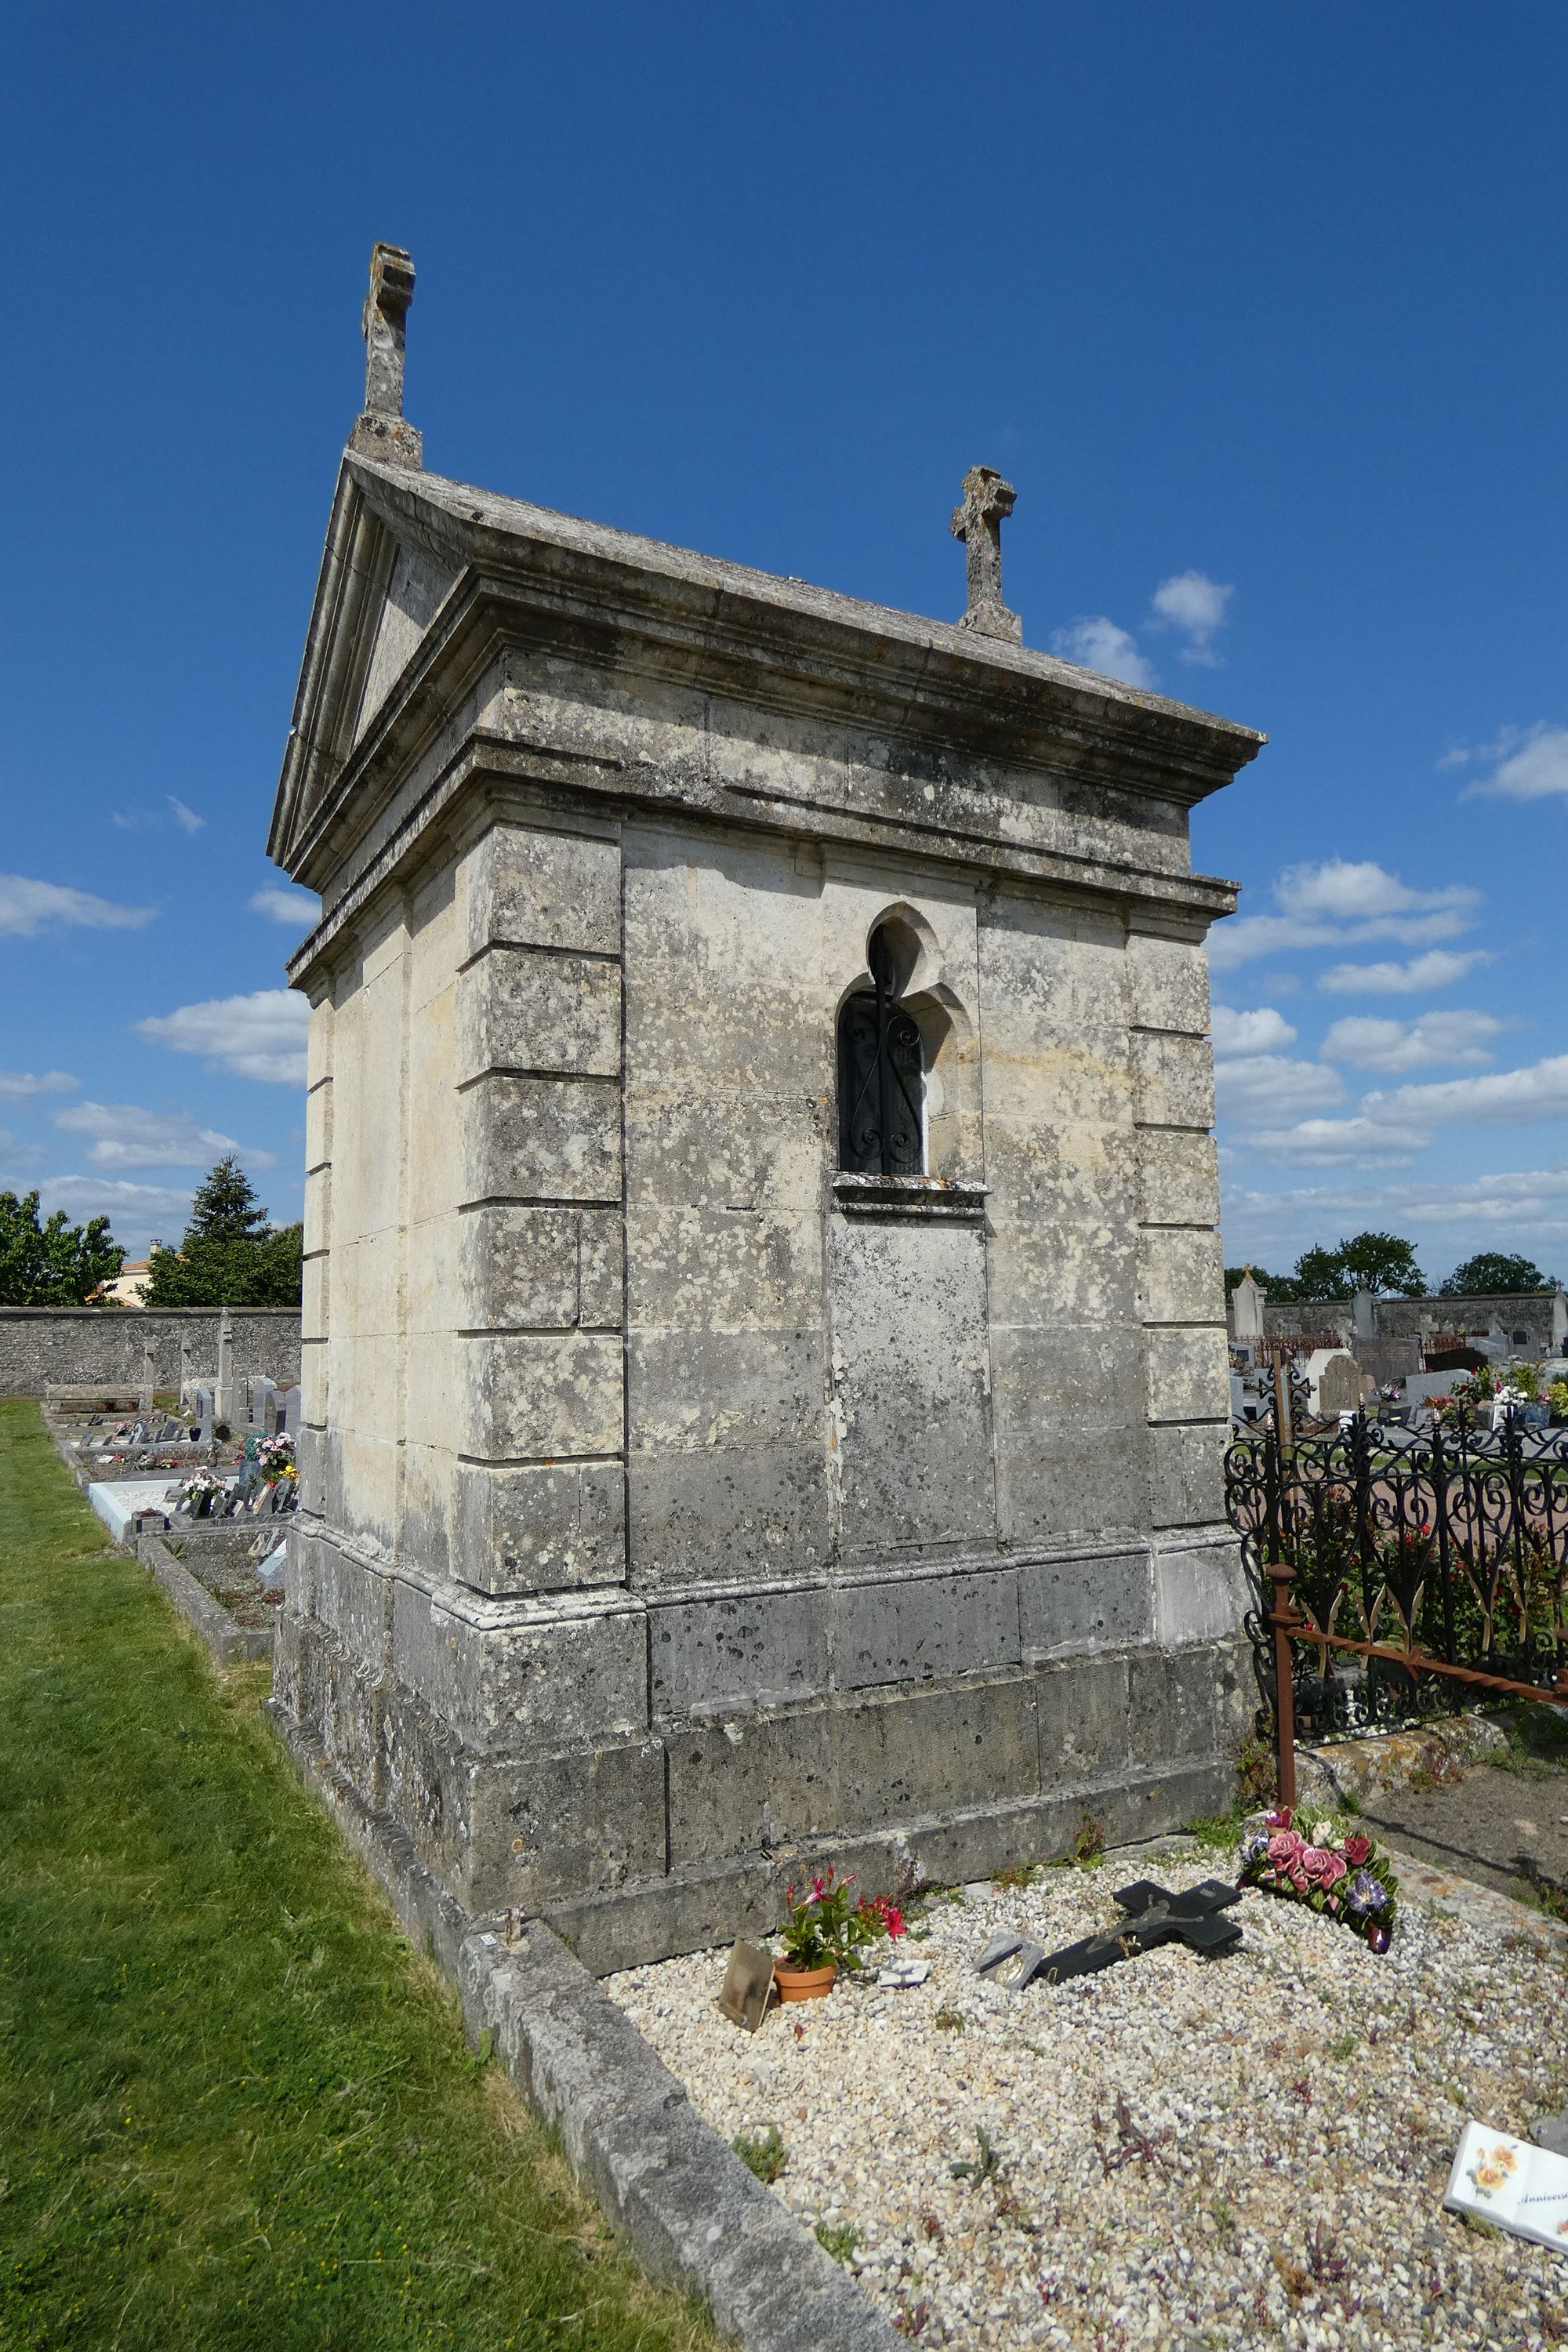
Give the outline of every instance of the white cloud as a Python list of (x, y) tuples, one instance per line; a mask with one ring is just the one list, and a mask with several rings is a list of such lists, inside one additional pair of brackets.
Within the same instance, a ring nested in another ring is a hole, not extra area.
[(1156, 683), (1155, 671), (1138, 649), (1135, 638), (1106, 615), (1077, 617), (1069, 626), (1053, 634), (1053, 650), (1069, 661), (1141, 688), (1152, 688)]
[[(133, 809), (112, 812), (111, 823), (121, 830), (163, 829), (170, 820), (161, 809)], [(176, 824), (188, 835), (193, 835), (205, 828), (206, 820), (174, 794), (166, 794), (165, 805)]]
[[(1493, 774), (1467, 785), (1459, 797), (1497, 796), (1526, 802), (1552, 797), (1568, 798), (1568, 728), (1553, 728), (1542, 721), (1529, 729), (1507, 729), (1492, 746), (1462, 756), (1499, 760)], [(1459, 765), (1461, 758), (1450, 753), (1440, 765)]]
[(162, 1114), (136, 1105), (107, 1105), (87, 1101), (55, 1115), (54, 1124), (60, 1129), (95, 1137), (87, 1157), (96, 1166), (109, 1168), (165, 1165), (206, 1167), (228, 1152), (237, 1152), (251, 1167), (275, 1166), (276, 1154), (242, 1149), (230, 1136), (202, 1127), (188, 1114)]
[(1363, 1110), (1381, 1117), (1407, 1118), (1436, 1125), (1513, 1124), (1568, 1117), (1568, 1053), (1514, 1070), (1372, 1093), (1363, 1097)]
[(1227, 1263), (1250, 1255), (1259, 1263), (1289, 1265), (1305, 1245), (1367, 1227), (1401, 1232), (1418, 1240), (1427, 1277), (1439, 1281), (1449, 1266), (1483, 1246), (1518, 1245), (1550, 1271), (1568, 1272), (1568, 1164), (1552, 1168), (1490, 1173), (1450, 1184), (1405, 1178), (1393, 1186), (1348, 1182), (1297, 1187), (1275, 1193), (1227, 1184), (1221, 1212)]
[(1330, 968), (1317, 982), (1318, 988), (1325, 992), (1415, 994), (1450, 985), (1493, 959), (1486, 950), (1433, 950), (1403, 962), (1342, 963)]
[(1233, 588), (1215, 582), (1194, 569), (1162, 581), (1152, 598), (1151, 626), (1173, 628), (1186, 639), (1180, 651), (1184, 660), (1205, 667), (1217, 667), (1219, 657), (1213, 648), (1213, 639), (1224, 622)]
[(183, 1006), (169, 1015), (145, 1018), (135, 1024), (140, 1035), (173, 1049), (202, 1055), (211, 1066), (258, 1080), (298, 1086), (304, 1085), (309, 1009), (302, 996), (289, 990), (266, 990)]
[(0, 1129), (0, 1164), (9, 1171), (30, 1167), (44, 1158), (42, 1148), (33, 1141), (19, 1137), (6, 1129)]
[(256, 891), (247, 902), (249, 909), (300, 932), (311, 929), (321, 919), (321, 901), (317, 895), (294, 887), (268, 886)]
[(1318, 864), (1303, 863), (1283, 869), (1275, 886), (1275, 898), (1289, 916), (1359, 921), (1437, 909), (1472, 910), (1479, 904), (1479, 893), (1468, 886), (1450, 886), (1433, 891), (1415, 890), (1373, 861), (1350, 861), (1335, 858)]
[(80, 1083), (75, 1077), (56, 1069), (36, 1076), (31, 1073), (0, 1071), (0, 1097), (18, 1098), (47, 1093), (69, 1092)]
[(105, 929), (136, 929), (154, 920), (157, 909), (122, 906), (81, 890), (11, 874), (0, 874), (0, 933), (30, 938), (49, 925)]
[(1290, 1118), (1307, 1111), (1330, 1107), (1343, 1099), (1344, 1086), (1337, 1072), (1318, 1063), (1259, 1054), (1215, 1062), (1216, 1105), (1222, 1118), (1249, 1120)]
[(1242, 1012), (1216, 1003), (1212, 1011), (1212, 1031), (1215, 1055), (1217, 1060), (1273, 1052), (1295, 1042), (1298, 1033), (1272, 1006)]
[(1237, 917), (1220, 923), (1210, 936), (1210, 961), (1215, 969), (1230, 969), (1278, 950), (1350, 945), (1387, 937), (1413, 946), (1457, 935), (1474, 922), (1481, 894), (1467, 886), (1449, 886), (1431, 892), (1413, 889), (1373, 862), (1331, 859), (1317, 865), (1301, 864), (1282, 870), (1272, 888), (1280, 913)]
[(1493, 1058), (1484, 1048), (1488, 1041), (1501, 1034), (1504, 1023), (1480, 1011), (1431, 1012), (1407, 1023), (1391, 1017), (1346, 1016), (1332, 1024), (1320, 1049), (1324, 1058), (1362, 1068), (1391, 1073), (1455, 1064), (1484, 1065)]
[(80, 1223), (100, 1214), (110, 1217), (112, 1236), (133, 1257), (144, 1255), (154, 1234), (172, 1243), (179, 1238), (187, 1221), (192, 1201), (191, 1190), (75, 1175), (64, 1175), (40, 1181), (41, 1208), (46, 1216), (62, 1209), (72, 1223)]
[(1415, 1151), (1431, 1144), (1432, 1134), (1390, 1120), (1358, 1115), (1342, 1118), (1306, 1118), (1287, 1129), (1251, 1131), (1245, 1139), (1248, 1148), (1265, 1158), (1294, 1165), (1324, 1166), (1345, 1163), (1366, 1167), (1407, 1164)]

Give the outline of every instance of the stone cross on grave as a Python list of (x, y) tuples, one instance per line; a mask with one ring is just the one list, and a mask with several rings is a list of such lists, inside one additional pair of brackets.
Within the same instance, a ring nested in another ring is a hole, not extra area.
[(963, 502), (952, 511), (950, 527), (953, 536), (965, 543), (968, 606), (960, 626), (1021, 644), (1022, 619), (1002, 601), (1000, 526), (1015, 507), (1016, 490), (993, 468), (978, 466), (972, 467), (963, 480)]
[(417, 470), (422, 467), (422, 436), (403, 417), (405, 320), (414, 292), (415, 272), (410, 255), (404, 249), (379, 241), (372, 250), (369, 285), (362, 322), (366, 347), (365, 404), (350, 437), (350, 448), (380, 460)]
[(1211, 1878), (1191, 1889), (1172, 1895), (1153, 1882), (1138, 1882), (1115, 1893), (1114, 1899), (1128, 1917), (1107, 1935), (1087, 1937), (1049, 1956), (1024, 1938), (1002, 1934), (993, 1937), (976, 1963), (978, 1972), (1015, 1990), (1031, 1983), (1057, 1984), (1102, 1970), (1123, 1959), (1179, 1939), (1205, 1958), (1214, 1958), (1234, 1948), (1242, 1939), (1241, 1923), (1220, 1916), (1241, 1900), (1237, 1887)]

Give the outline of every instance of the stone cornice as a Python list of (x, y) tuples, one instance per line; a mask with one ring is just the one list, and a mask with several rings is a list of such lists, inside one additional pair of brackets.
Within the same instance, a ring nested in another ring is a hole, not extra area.
[[(347, 457), (340, 479), (268, 849), (289, 871), (330, 887), (489, 665), (512, 651), (526, 662), (545, 652), (569, 672), (632, 675), (710, 701), (715, 732), (742, 742), (748, 712), (852, 739), (847, 765), (879, 769), (892, 784), (954, 787), (989, 802), (993, 821), (966, 830), (1005, 840), (1008, 808), (1028, 810), (1036, 782), (1090, 817), (1102, 801), (1134, 824), (1140, 801), (1182, 812), (1227, 781), (1265, 740), (1253, 731), (1007, 643), (565, 518), (437, 478)], [(395, 540), (416, 547), (458, 576), (416, 655), (357, 746), (351, 740), (375, 616)], [(672, 762), (663, 790), (704, 806), (715, 780)], [(593, 756), (593, 744), (554, 743), (552, 757)], [(933, 837), (944, 832), (946, 809), (923, 819)], [(756, 800), (780, 808), (787, 795), (759, 789)]]
[(312, 972), (382, 889), (418, 867), (428, 835), (458, 827), (476, 832), (497, 817), (599, 831), (631, 814), (659, 814), (668, 821), (690, 820), (912, 856), (934, 866), (978, 869), (987, 877), (1013, 878), (1069, 899), (1093, 899), (1136, 930), (1199, 942), (1212, 922), (1235, 911), (1239, 886), (1230, 881), (1007, 841), (993, 832), (968, 835), (948, 821), (888, 818), (807, 803), (793, 805), (766, 793), (746, 796), (717, 787), (703, 800), (671, 785), (657, 767), (629, 767), (515, 742), (477, 730), (361, 866), (286, 965), (290, 982), (309, 987)]

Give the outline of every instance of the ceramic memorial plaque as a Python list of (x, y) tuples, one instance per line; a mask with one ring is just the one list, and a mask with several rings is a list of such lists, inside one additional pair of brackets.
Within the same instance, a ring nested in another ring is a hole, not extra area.
[(1503, 2132), (1489, 2130), (1473, 2122), (1466, 2125), (1454, 2162), (1444, 2200), (1445, 2206), (1489, 2222), (1498, 2228), (1562, 2252), (1568, 2252), (1568, 2158)]
[(769, 1952), (743, 1939), (738, 1939), (732, 1948), (717, 2004), (724, 2015), (749, 2032), (755, 2032), (763, 2021), (773, 1990), (773, 1961)]

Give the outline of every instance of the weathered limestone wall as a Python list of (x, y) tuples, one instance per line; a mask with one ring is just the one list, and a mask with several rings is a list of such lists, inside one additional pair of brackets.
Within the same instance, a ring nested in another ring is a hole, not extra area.
[[(0, 1394), (39, 1395), (48, 1383), (141, 1383), (144, 1347), (153, 1344), (156, 1385), (177, 1388), (182, 1376), (182, 1347), (188, 1344), (195, 1377), (212, 1380), (217, 1370), (219, 1309), (123, 1309), (0, 1307)], [(268, 1375), (280, 1385), (293, 1385), (300, 1371), (300, 1315), (296, 1309), (232, 1309), (233, 1360), (237, 1373)]]
[[(1216, 1520), (1226, 1364), (1202, 1054), (1206, 1007), (1202, 954), (1047, 899), (780, 842), (725, 841), (627, 822), (617, 840), (496, 824), (452, 867), (389, 900), (312, 1019), (302, 1555), (279, 1687), (360, 1784), (412, 1825), (425, 1856), (472, 1902), (562, 1906), (603, 1956), (722, 1931), (771, 1844), (881, 1840), (887, 1871), (913, 1834), (975, 1870), (1094, 1809), (1130, 1831), (1191, 1811), (1220, 1785), (1214, 1760), (1247, 1706), (1236, 1644), (1240, 1600), (1234, 1542)], [(931, 1083), (932, 1173), (986, 1192), (955, 1215), (856, 1216), (838, 1204), (832, 1042), (838, 1003), (864, 969), (867, 933), (891, 906), (921, 941), (911, 998), (943, 1032)], [(663, 1882), (663, 1898), (600, 1917), (593, 1898)]]

